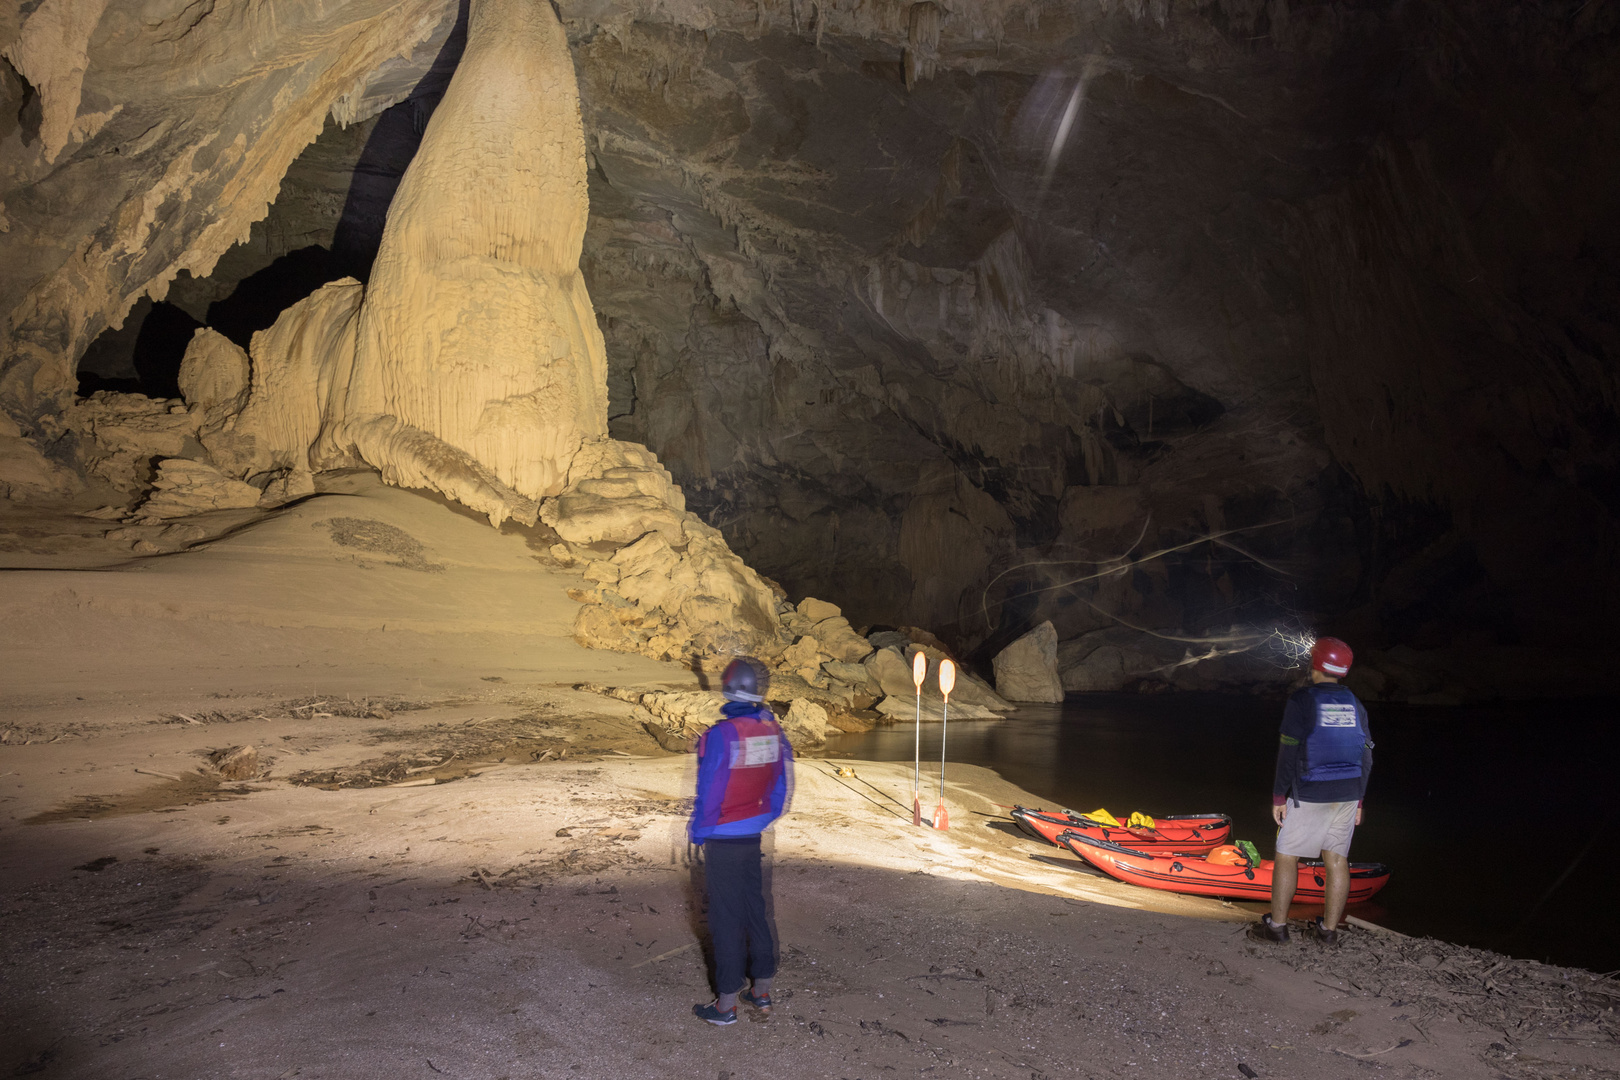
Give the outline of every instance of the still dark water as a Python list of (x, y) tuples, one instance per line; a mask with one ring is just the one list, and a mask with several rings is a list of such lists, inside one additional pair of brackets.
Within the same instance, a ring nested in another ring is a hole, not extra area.
[[(1620, 922), (1612, 914), (1620, 874), (1620, 701), (1579, 701), (1450, 708), (1370, 705), (1376, 759), (1363, 823), (1353, 840), (1352, 860), (1385, 862), (1394, 872), (1390, 883), (1372, 902), (1349, 910), (1393, 929), (1606, 973), (1620, 967)], [(1062, 706), (1026, 706), (1006, 720), (952, 723), (948, 735), (949, 760), (985, 766), (1056, 807), (1162, 814), (1224, 812), (1234, 819), (1234, 839), (1252, 839), (1268, 857), (1275, 834), (1268, 806), (1282, 700), (1230, 695), (1098, 695), (1074, 695)], [(827, 756), (889, 761), (910, 759), (914, 749), (910, 724), (829, 740)], [(940, 726), (924, 725), (922, 755), (938, 772)]]

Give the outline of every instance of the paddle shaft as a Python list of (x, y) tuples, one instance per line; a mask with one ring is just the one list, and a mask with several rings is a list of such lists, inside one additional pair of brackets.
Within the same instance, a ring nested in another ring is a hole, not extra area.
[(916, 695), (916, 715), (914, 743), (914, 803), (920, 796), (920, 685)]

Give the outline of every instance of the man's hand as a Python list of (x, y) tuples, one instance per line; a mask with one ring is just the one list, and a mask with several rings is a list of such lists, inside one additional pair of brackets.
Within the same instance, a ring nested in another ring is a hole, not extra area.
[(1286, 802), (1279, 804), (1273, 804), (1272, 809), (1272, 816), (1275, 824), (1280, 827), (1283, 823), (1288, 813), (1288, 807)]
[(1359, 827), (1362, 823), (1364, 815), (1364, 808), (1358, 806), (1355, 822), (1355, 825)]

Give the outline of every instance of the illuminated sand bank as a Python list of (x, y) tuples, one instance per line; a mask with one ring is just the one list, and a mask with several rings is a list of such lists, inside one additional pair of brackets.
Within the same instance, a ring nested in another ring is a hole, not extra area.
[[(912, 828), (906, 766), (858, 762), (847, 779), (827, 760), (800, 761), (793, 810), (772, 833), (772, 865), (782, 959), (777, 1016), (720, 1031), (692, 1019), (689, 1006), (707, 999), (700, 869), (683, 840), (694, 759), (658, 749), (628, 703), (572, 689), (579, 682), (695, 688), (695, 675), (680, 666), (578, 648), (567, 634), (571, 576), (539, 564), (524, 541), (410, 493), (381, 488), (314, 500), (202, 550), (113, 571), (12, 571), (3, 600), (8, 711), (0, 727), (0, 948), (7, 1022), (0, 1069), (56, 1076), (699, 1076), (755, 1070), (783, 1076), (972, 1075), (990, 1076), (1235, 1075), (1240, 1062), (1261, 1075), (1360, 1076), (1369, 1060), (1416, 1075), (1533, 1076), (1599, 1066), (1614, 1024), (1605, 982), (1435, 943), (1362, 934), (1334, 955), (1303, 941), (1268, 951), (1242, 938), (1244, 913), (1218, 903), (1137, 890), (1076, 871), (1071, 856), (1014, 834), (1003, 807), (1034, 797), (971, 765), (949, 768), (950, 831)], [(256, 748), (244, 780), (220, 777), (211, 758), (240, 745)], [(374, 546), (337, 543), (333, 517), (375, 524), (341, 533)]]

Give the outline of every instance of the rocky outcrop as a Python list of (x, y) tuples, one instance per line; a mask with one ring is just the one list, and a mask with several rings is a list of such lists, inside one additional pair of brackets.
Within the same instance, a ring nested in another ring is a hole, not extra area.
[(1063, 689), (1072, 692), (1114, 692), (1132, 689), (1145, 682), (1152, 683), (1162, 680), (1176, 657), (1173, 650), (1151, 648), (1152, 639), (1143, 642), (1144, 635), (1121, 627), (1101, 629), (1060, 643), (1057, 648), (1057, 662)]
[(133, 515), (135, 520), (150, 521), (189, 517), (216, 510), (256, 507), (262, 498), (261, 489), (231, 478), (210, 464), (175, 458), (160, 462), (152, 493), (138, 506)]
[(1050, 621), (1042, 623), (1012, 643), (996, 655), (993, 661), (996, 689), (1002, 697), (1014, 702), (1062, 702), (1065, 690), (1057, 665), (1057, 634)]
[(683, 658), (706, 654), (764, 653), (767, 657), (779, 656), (777, 596), (770, 585), (729, 550), (718, 532), (682, 508), (681, 494), (646, 448), (597, 439), (576, 456), (567, 490), (544, 504), (540, 517), (566, 541), (555, 553), (567, 563), (579, 565), (594, 586), (573, 594), (584, 603), (575, 621), (575, 639), (586, 646), (644, 653), (659, 658)]
[(0, 413), (0, 498), (22, 501), (44, 497), (61, 497), (72, 493), (82, 486), (82, 480), (71, 471), (49, 460), (34, 442), (23, 437), (21, 427)]
[(340, 419), (343, 381), (352, 364), (355, 345), (355, 326), (365, 291), (357, 280), (348, 277), (325, 285), (286, 310), (269, 329), (253, 335), (251, 346), (252, 390), (240, 417), (222, 424), (219, 431), (204, 439), (206, 447), (223, 468), (243, 477), (273, 470), (309, 471), (317, 467), (359, 463), (330, 443), (318, 445), (331, 420)]
[[(914, 699), (916, 692), (912, 670), (914, 654), (921, 652), (928, 658), (927, 674), (922, 688), (925, 708), (937, 720), (943, 698), (939, 690), (938, 677), (940, 662), (948, 657), (943, 650), (907, 641), (904, 645), (884, 644), (864, 663), (870, 677), (893, 702), (887, 710), (892, 713)], [(983, 718), (1012, 710), (1014, 706), (977, 677), (959, 666), (956, 686), (952, 694), (952, 707), (982, 709), (983, 715), (972, 718)], [(965, 712), (959, 718), (969, 718)]]

